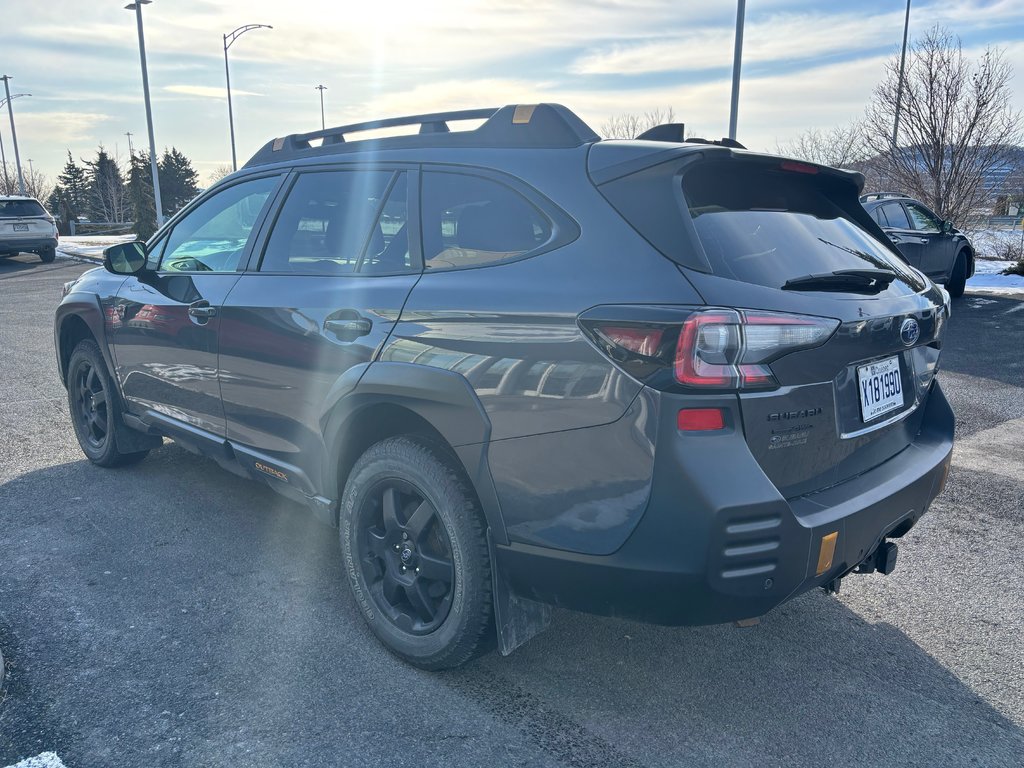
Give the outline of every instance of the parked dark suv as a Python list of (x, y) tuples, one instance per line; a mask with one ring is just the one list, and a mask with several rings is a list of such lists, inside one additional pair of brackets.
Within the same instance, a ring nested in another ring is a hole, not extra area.
[(966, 282), (975, 272), (975, 252), (967, 236), (955, 227), (951, 221), (942, 219), (920, 202), (900, 193), (875, 193), (861, 196), (861, 202), (911, 266), (923, 272), (933, 281), (944, 284), (951, 296), (957, 298), (963, 295)]
[[(459, 665), (495, 638), (505, 654), (546, 625), (552, 605), (670, 625), (751, 620), (816, 585), (834, 591), (847, 573), (893, 570), (896, 546), (941, 490), (950, 462), (954, 418), (935, 378), (949, 307), (941, 290), (908, 266), (858, 200), (861, 175), (742, 150), (735, 142), (678, 142), (680, 126), (661, 126), (642, 141), (603, 141), (564, 106), (540, 104), (386, 120), (274, 139), (236, 173), (202, 194), (147, 242), (108, 248), (105, 265), (68, 285), (56, 313), (56, 346), (77, 436), (88, 458), (102, 467), (133, 463), (168, 436), (301, 502), (338, 527), (348, 580), (365, 620), (392, 652), (425, 669)], [(358, 141), (360, 130), (397, 126), (420, 127), (417, 135)], [(458, 120), (484, 121), (476, 130), (448, 132)]]

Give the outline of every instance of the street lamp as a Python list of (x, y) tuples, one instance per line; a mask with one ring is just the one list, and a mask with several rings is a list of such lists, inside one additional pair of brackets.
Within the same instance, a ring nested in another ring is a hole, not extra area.
[(163, 225), (164, 219), (162, 211), (157, 160), (151, 106), (142, 17), (142, 5), (151, 4), (152, 0), (137, 0), (126, 5), (125, 9), (135, 11), (137, 24), (145, 106), (149, 139), (151, 171), (154, 191), (154, 199), (157, 228)]
[(729, 129), (729, 138), (735, 140), (736, 136), (738, 117), (738, 106), (740, 82), (745, 6), (745, 0), (738, 0), (735, 36), (734, 56)]
[(322, 130), (325, 130), (324, 105), (324, 100), (323, 91), (327, 89), (327, 87), (321, 84), (314, 86), (320, 93), (321, 120), (322, 126)]
[(248, 24), (242, 26), (227, 34), (223, 34), (225, 69), (227, 88), (227, 96), (229, 115), (229, 127), (231, 144), (232, 162), (232, 170), (236, 172), (237, 166), (236, 153), (230, 85), (230, 76), (228, 62), (228, 50), (235, 40), (246, 32), (254, 29), (263, 28), (272, 29), (272, 25), (254, 24)]
[(16, 167), (19, 181), (19, 194), (25, 195), (25, 186), (21, 166), (12, 106), (12, 102), (13, 98), (10, 93), (9, 86), (9, 81), (12, 77), (6, 74), (0, 77), (4, 82), (6, 100), (12, 134), (12, 139), (14, 147)]
[(903, 84), (909, 25), (909, 20), (911, 0), (907, 0), (903, 40), (899, 70), (895, 110), (892, 140), (893, 152), (895, 153), (897, 146)]
[[(10, 182), (7, 169), (6, 162), (2, 139), (2, 135), (0, 135), (0, 163), (3, 167), (5, 190), (10, 189)], [(25, 96), (30, 96), (33, 94), (25, 93), (19, 93), (8, 96), (10, 97), (0, 100), (0, 109), (11, 100)]]

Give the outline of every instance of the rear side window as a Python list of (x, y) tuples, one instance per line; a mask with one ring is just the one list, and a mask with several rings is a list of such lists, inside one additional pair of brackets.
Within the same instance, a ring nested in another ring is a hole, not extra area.
[(748, 164), (731, 162), (700, 164), (683, 176), (684, 197), (697, 234), (715, 275), (779, 289), (790, 279), (845, 269), (881, 268), (895, 271), (906, 279), (916, 282), (887, 248), (850, 218), (832, 198), (830, 188), (834, 183), (827, 179)]
[(0, 218), (35, 217), (47, 215), (40, 203), (35, 200), (30, 199), (24, 200), (0, 200)]
[(872, 215), (878, 225), (882, 227), (889, 227), (888, 221), (885, 215), (883, 208), (879, 206), (873, 210)]
[(424, 256), (426, 269), (460, 268), (482, 266), (520, 257), (547, 243), (552, 235), (552, 225), (548, 218), (516, 191), (491, 179), (455, 173), (429, 172), (424, 174), (422, 195)]

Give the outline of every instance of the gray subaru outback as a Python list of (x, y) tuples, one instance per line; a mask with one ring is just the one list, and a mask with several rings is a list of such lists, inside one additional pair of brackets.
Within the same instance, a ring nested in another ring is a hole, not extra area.
[[(307, 505), (338, 530), (347, 579), (362, 617), (391, 652), (424, 669), (455, 667), (494, 643), (506, 654), (548, 624), (552, 605), (667, 625), (748, 622), (815, 586), (834, 592), (847, 574), (893, 571), (897, 544), (941, 491), (949, 466), (955, 420), (935, 376), (950, 306), (944, 292), (906, 262), (857, 199), (864, 180), (858, 174), (744, 150), (734, 142), (681, 141), (680, 125), (661, 126), (636, 141), (604, 141), (564, 106), (539, 104), (381, 120), (274, 139), (237, 172), (206, 191), (147, 241), (108, 248), (104, 266), (67, 285), (56, 312), (54, 337), (75, 431), (86, 457), (102, 467), (131, 464), (170, 438)], [(402, 126), (416, 134), (360, 140), (361, 131)], [(476, 129), (451, 132), (450, 125), (477, 120)]]

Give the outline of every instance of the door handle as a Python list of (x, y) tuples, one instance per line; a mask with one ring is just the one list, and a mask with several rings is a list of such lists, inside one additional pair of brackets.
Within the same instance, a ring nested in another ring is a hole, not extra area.
[(899, 243), (902, 241), (899, 237), (895, 235), (889, 234), (888, 236), (890, 240), (894, 243)]
[(202, 300), (189, 305), (188, 309), (188, 313), (191, 317), (201, 319), (208, 319), (216, 315), (217, 311), (216, 307), (210, 306), (209, 302)]
[(325, 321), (325, 329), (339, 335), (349, 336), (354, 338), (368, 334), (372, 328), (372, 323), (369, 319), (362, 317), (347, 319), (329, 319)]

